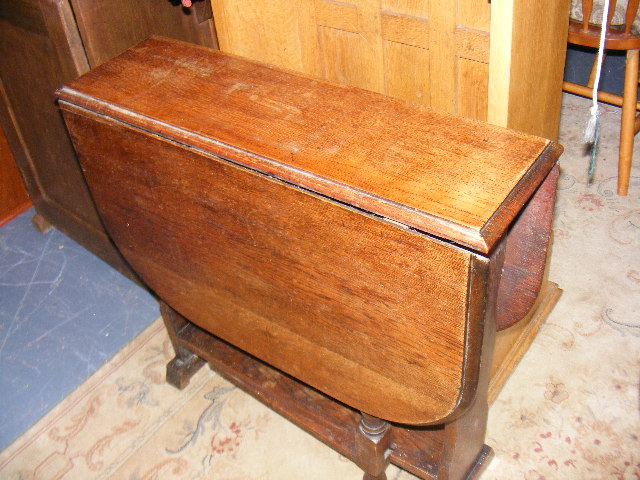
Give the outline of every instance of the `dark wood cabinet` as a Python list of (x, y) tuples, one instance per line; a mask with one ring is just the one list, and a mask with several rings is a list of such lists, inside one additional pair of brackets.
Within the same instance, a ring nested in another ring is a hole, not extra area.
[(179, 1), (159, 0), (14, 0), (0, 2), (0, 121), (37, 213), (33, 222), (42, 230), (55, 226), (125, 274), (132, 275), (106, 234), (89, 193), (57, 105), (54, 92), (59, 87), (153, 34), (157, 34), (216, 48), (217, 43), (209, 2), (198, 1), (191, 10), (182, 9)]
[(14, 161), (2, 128), (0, 128), (0, 227), (31, 206), (31, 203), (18, 170)]

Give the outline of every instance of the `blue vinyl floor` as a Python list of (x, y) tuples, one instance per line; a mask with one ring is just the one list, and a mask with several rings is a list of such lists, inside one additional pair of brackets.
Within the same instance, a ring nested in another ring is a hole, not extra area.
[(32, 208), (0, 228), (0, 451), (7, 446), (123, 347), (159, 315), (157, 304), (151, 295), (56, 229), (41, 235), (31, 224)]

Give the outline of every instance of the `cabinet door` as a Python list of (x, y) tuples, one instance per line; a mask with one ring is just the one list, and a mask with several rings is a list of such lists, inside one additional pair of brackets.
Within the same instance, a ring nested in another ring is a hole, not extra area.
[(76, 159), (63, 122), (55, 103), (54, 91), (64, 83), (71, 80), (89, 68), (82, 49), (69, 4), (65, 2), (30, 0), (15, 0), (0, 3), (0, 70), (2, 109), (2, 123), (17, 164), (23, 175), (32, 200), (39, 209), (49, 206), (72, 217), (74, 222), (89, 223), (99, 228), (100, 224)]
[(62, 231), (121, 271), (129, 272), (104, 230), (87, 187), (57, 105), (54, 93), (56, 89), (97, 65), (152, 34), (164, 35), (215, 47), (215, 36), (208, 2), (196, 2), (194, 10), (185, 10), (178, 3), (167, 0), (41, 0), (0, 0), (0, 121), (39, 217)]
[(110, 0), (106, 1), (88, 0), (71, 0), (73, 9), (90, 65), (94, 67), (119, 54), (131, 46), (155, 34), (206, 46), (217, 48), (217, 44), (209, 0), (196, 1), (191, 9), (186, 9), (181, 6), (179, 1), (163, 0)]
[(348, 0), (344, 1), (320, 0), (212, 0), (221, 50), (321, 77), (338, 83), (360, 87), (410, 101), (425, 104), (441, 110), (480, 119), (487, 119), (490, 8), (489, 0)]

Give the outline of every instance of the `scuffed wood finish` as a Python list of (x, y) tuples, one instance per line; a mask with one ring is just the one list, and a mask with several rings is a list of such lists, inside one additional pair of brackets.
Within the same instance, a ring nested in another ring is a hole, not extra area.
[[(333, 399), (260, 361), (188, 322), (177, 313), (163, 306), (163, 315), (176, 351), (191, 351), (207, 361), (212, 369), (337, 451), (360, 464), (362, 454), (358, 447), (360, 415), (356, 410)], [(391, 424), (389, 433), (388, 458), (370, 458), (361, 466), (367, 471), (372, 465), (385, 466), (380, 460), (387, 460), (423, 479), (471, 480), (477, 478), (488, 464), (494, 453), (483, 443), (487, 404), (481, 387), (480, 395), (473, 398), (472, 407), (454, 421), (444, 425), (425, 427)], [(482, 338), (482, 344), (471, 343), (472, 356), (483, 356), (479, 366), (483, 383), (487, 381), (495, 325), (493, 319), (493, 302), (503, 254), (502, 250), (494, 254), (492, 274), (487, 280), (486, 263), (476, 263), (474, 287), (470, 291), (470, 312), (485, 320), (476, 324), (488, 333)], [(185, 375), (194, 374), (190, 367), (183, 366)], [(168, 378), (172, 371), (168, 369)]]
[[(479, 97), (478, 103), (486, 105), (486, 81), (475, 84), (465, 81), (467, 75), (474, 77), (481, 75), (489, 61), (489, 3), (483, 0), (448, 0), (439, 2), (386, 0), (382, 1), (337, 2), (329, 0), (309, 0), (241, 1), (212, 0), (222, 50), (275, 65), (293, 69), (339, 83), (364, 88), (396, 97), (428, 105), (452, 113), (463, 111), (479, 119), (486, 119), (486, 109), (473, 110), (457, 104), (470, 97)], [(465, 65), (466, 71), (458, 72), (457, 63), (468, 59), (473, 61)]]
[(483, 319), (481, 324), (482, 334), (470, 339), (469, 352), (476, 357), (472, 364), (477, 365), (478, 371), (475, 395), (462, 416), (455, 421), (444, 424), (442, 457), (440, 463), (438, 478), (448, 479), (469, 478), (478, 473), (483, 462), (483, 457), (492, 455), (484, 446), (488, 412), (488, 403), (487, 396), (490, 379), (490, 369), (496, 337), (496, 304), (505, 257), (505, 242), (501, 242), (493, 252), (487, 265), (476, 261), (473, 265), (476, 279), (469, 293), (470, 310)]
[(40, 231), (46, 231), (54, 225), (65, 233), (119, 270), (133, 275), (105, 232), (89, 193), (60, 113), (56, 105), (55, 88), (87, 71), (89, 67), (69, 2), (65, 1), (16, 0), (0, 2), (0, 120), (14, 158), (36, 211), (33, 221)]
[[(2, 124), (17, 165), (23, 173), (27, 188), (37, 209), (44, 202), (55, 204), (58, 208), (73, 212), (76, 207), (85, 213), (81, 221), (99, 225), (97, 213), (91, 206), (90, 197), (73, 153), (73, 148), (68, 138), (63, 121), (55, 106), (55, 89), (61, 84), (69, 81), (88, 70), (88, 66), (75, 49), (79, 37), (69, 24), (69, 5), (65, 2), (22, 1), (2, 2), (0, 9), (0, 68), (2, 104), (1, 112)], [(68, 165), (58, 165), (55, 159), (70, 158), (76, 163)], [(45, 155), (48, 167), (39, 168), (40, 157)], [(58, 41), (64, 31), (68, 31), (67, 42)], [(81, 186), (73, 189), (73, 184), (78, 181)], [(57, 132), (46, 136), (44, 132)]]
[(387, 480), (385, 472), (390, 460), (389, 452), (391, 445), (391, 427), (389, 423), (385, 421), (369, 415), (363, 412), (355, 434), (355, 462), (365, 473), (363, 480)]
[(184, 389), (188, 384), (191, 377), (204, 365), (204, 360), (192, 352), (193, 348), (188, 348), (182, 345), (179, 340), (183, 333), (189, 326), (189, 322), (183, 317), (164, 302), (160, 300), (160, 311), (171, 342), (174, 347), (175, 357), (167, 366), (167, 373), (166, 378), (167, 382), (179, 389)]
[(546, 140), (441, 113), (363, 90), (335, 85), (175, 41), (153, 37), (60, 90), (61, 105), (91, 191), (107, 229), (127, 261), (164, 302), (161, 310), (177, 354), (167, 371), (169, 381), (182, 388), (203, 361), (360, 465), (367, 479), (382, 480), (389, 459), (423, 478), (458, 480), (477, 477), (491, 454), (484, 444), (488, 388), (500, 291), (509, 256), (518, 264), (523, 234), (517, 223), (537, 219), (536, 208), (550, 204), (539, 188), (556, 163), (561, 147)]
[(557, 139), (568, 19), (568, 0), (531, 0), (519, 2), (515, 0), (369, 0), (349, 1), (315, 0), (211, 0), (222, 51), (294, 70), (339, 83), (363, 88), (432, 107), (440, 110), (494, 123), (552, 139)]
[[(173, 312), (165, 321), (177, 321), (175, 325), (167, 328), (179, 330), (174, 349), (186, 348), (207, 361), (213, 370), (281, 415), (294, 423), (347, 458), (356, 459), (356, 435), (361, 415), (354, 409), (339, 402), (264, 363), (190, 323), (185, 321)], [(493, 456), (492, 448), (482, 444), (471, 443), (476, 450), (470, 448), (466, 449), (466, 456), (453, 458), (453, 462), (459, 462), (470, 468), (462, 477), (453, 477), (451, 461), (443, 462), (447, 447), (456, 437), (442, 425), (426, 427), (415, 427), (391, 423), (388, 456), (390, 462), (423, 479), (471, 480), (478, 478)], [(478, 418), (477, 410), (469, 420), (465, 420), (466, 414), (460, 419), (467, 425), (484, 421)], [(466, 438), (458, 438), (462, 443)]]
[[(130, 121), (128, 111), (136, 109), (135, 120), (141, 127), (157, 131), (168, 138), (181, 141), (186, 130), (193, 145), (225, 157), (240, 155), (247, 166), (308, 189), (487, 253), (498, 239), (557, 159), (560, 147), (549, 141), (440, 113), (370, 92), (309, 80), (297, 75), (184, 44), (156, 38), (130, 50), (116, 62), (95, 70), (62, 90), (62, 98), (124, 121)], [(153, 59), (148, 68), (135, 75), (125, 74), (124, 70), (144, 62)], [(342, 123), (335, 120), (336, 111), (345, 119)], [(239, 146), (248, 153), (235, 153)], [(201, 80), (195, 87), (193, 77)]]

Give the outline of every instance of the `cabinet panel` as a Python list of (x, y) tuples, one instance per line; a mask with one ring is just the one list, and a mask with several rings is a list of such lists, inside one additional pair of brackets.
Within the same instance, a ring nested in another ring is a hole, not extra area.
[(383, 13), (381, 18), (382, 20), (382, 35), (385, 40), (418, 47), (425, 49), (429, 49), (429, 31), (428, 20), (421, 18), (412, 17), (391, 13)]
[(324, 78), (337, 83), (352, 85), (362, 88), (372, 89), (375, 85), (375, 81), (371, 81), (362, 73), (366, 68), (366, 62), (361, 54), (362, 40), (357, 33), (326, 27), (319, 27), (319, 38), (321, 47)]
[(425, 103), (430, 96), (429, 87), (429, 51), (423, 48), (392, 42), (385, 42), (385, 69), (387, 73), (386, 82), (386, 93), (391, 96), (416, 103)]
[(269, 63), (278, 66), (302, 71), (317, 76), (321, 75), (320, 57), (316, 48), (317, 36), (313, 2), (308, 1), (286, 0), (274, 0), (267, 2), (257, 2), (249, 0), (237, 0), (230, 2), (219, 0), (212, 0), (211, 3), (215, 12), (216, 28), (221, 49), (244, 57)]
[(29, 31), (37, 34), (46, 35), (47, 31), (46, 24), (39, 7), (39, 2), (32, 0), (33, 1), (0, 2), (0, 21)]
[(458, 25), (468, 28), (488, 32), (490, 28), (491, 4), (490, 0), (467, 0), (459, 2)]
[[(306, 0), (248, 1), (212, 0), (222, 50), (252, 59), (290, 68), (340, 83), (352, 85), (431, 106), (452, 113), (458, 112), (457, 59), (461, 57), (488, 63), (488, 33), (471, 29), (486, 24), (488, 6), (478, 0), (464, 12), (463, 17), (469, 20), (469, 27), (458, 28), (458, 11), (465, 2), (461, 0), (432, 1), (422, 0), (360, 0), (356, 2), (342, 2), (330, 0)], [(484, 97), (478, 104), (487, 104)], [(319, 58), (321, 69), (317, 69)]]
[(459, 103), (458, 108), (460, 114), (467, 117), (487, 121), (488, 64), (462, 58), (458, 62), (458, 93)]
[[(58, 61), (56, 48), (49, 33), (43, 12), (35, 9), (36, 2), (22, 2), (21, 8), (15, 8), (13, 16), (3, 15), (0, 21), (2, 40), (0, 44), (0, 75), (2, 79), (4, 99), (11, 121), (5, 128), (17, 163), (22, 170), (34, 202), (43, 201), (54, 203), (60, 208), (77, 216), (78, 220), (99, 227), (100, 223), (78, 165), (62, 119), (56, 108), (54, 90), (69, 80), (62, 72), (74, 70), (77, 76), (81, 73), (71, 61), (62, 68)], [(21, 16), (28, 10), (29, 15)]]
[(107, 1), (85, 0), (70, 0), (74, 11), (90, 65), (94, 67), (119, 54), (132, 45), (144, 40), (151, 35), (156, 34), (204, 45), (214, 46), (216, 41), (208, 2), (195, 2), (192, 10), (183, 9), (179, 4), (165, 0), (111, 0)]
[(384, 12), (396, 12), (396, 13), (425, 19), (428, 18), (429, 12), (429, 4), (424, 0), (382, 0), (381, 7)]
[[(553, 139), (557, 136), (568, 18), (568, 0), (369, 0), (347, 1), (325, 0), (213, 0), (213, 8), (223, 51), (282, 66), (350, 85), (358, 86), (427, 105), (442, 111), (466, 115)], [(292, 55), (296, 61), (282, 61)], [(424, 51), (412, 50), (406, 46), (417, 47)], [(291, 1), (299, 6), (292, 11)], [(299, 19), (304, 11), (304, 23)]]
[(84, 72), (152, 34), (164, 35), (215, 47), (215, 35), (208, 2), (196, 2), (190, 12), (166, 0), (145, 0), (134, 2), (110, 0), (13, 0), (0, 2), (0, 119), (13, 155), (38, 214), (38, 224), (42, 229), (51, 224), (123, 272), (130, 272), (105, 232), (90, 195), (55, 100), (55, 90)]
[(0, 127), (0, 226), (9, 221), (31, 205), (31, 204), (24, 185), (10, 151), (8, 143), (2, 129)]
[(345, 85), (351, 85), (361, 88), (384, 93), (384, 88), (380, 65), (372, 60), (368, 42), (363, 37), (356, 33), (325, 27), (320, 27), (319, 32), (324, 75), (325, 79)]

